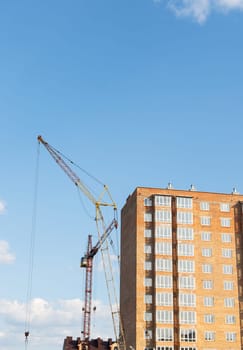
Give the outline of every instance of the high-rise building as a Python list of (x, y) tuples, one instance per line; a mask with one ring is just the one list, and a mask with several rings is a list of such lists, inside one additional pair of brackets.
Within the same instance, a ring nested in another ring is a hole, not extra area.
[(121, 282), (120, 301), (121, 315), (128, 349), (149, 350), (243, 350), (243, 344), (243, 196), (234, 191), (230, 194), (199, 192), (192, 186), (190, 190), (174, 190), (171, 185), (164, 189), (138, 187), (127, 199), (121, 214)]

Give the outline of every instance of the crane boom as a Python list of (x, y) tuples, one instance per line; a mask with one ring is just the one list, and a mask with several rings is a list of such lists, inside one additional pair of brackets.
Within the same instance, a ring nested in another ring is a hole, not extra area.
[[(99, 241), (95, 247), (96, 250), (100, 249), (102, 257), (103, 264), (108, 295), (116, 341), (119, 345), (119, 350), (126, 350), (126, 346), (123, 328), (121, 320), (116, 291), (113, 275), (112, 266), (108, 243), (106, 239), (112, 229), (117, 226), (117, 221), (115, 225), (113, 220), (106, 230), (106, 227), (101, 207), (112, 207), (116, 213), (117, 207), (111, 196), (107, 186), (105, 185), (98, 199), (94, 196), (75, 173), (67, 164), (58, 152), (39, 135), (38, 138), (39, 143), (42, 143), (53, 158), (71, 180), (83, 193), (91, 202), (95, 207), (95, 218), (99, 239)], [(106, 194), (108, 195), (109, 201), (102, 200)]]

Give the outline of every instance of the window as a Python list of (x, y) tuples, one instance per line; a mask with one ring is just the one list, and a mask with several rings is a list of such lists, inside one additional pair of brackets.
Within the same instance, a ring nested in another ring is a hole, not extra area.
[(155, 252), (156, 254), (167, 255), (171, 255), (172, 253), (172, 243), (164, 242), (156, 242), (155, 247)]
[(200, 202), (200, 210), (202, 210), (206, 211), (210, 210), (210, 206), (209, 202)]
[(173, 347), (167, 346), (163, 347), (165, 346), (160, 346), (156, 347), (156, 350), (173, 350)]
[(223, 274), (233, 274), (233, 266), (231, 265), (223, 265)]
[(146, 198), (144, 198), (144, 205), (147, 206), (152, 206), (152, 198), (150, 197)]
[(222, 257), (228, 258), (232, 258), (233, 254), (233, 250), (228, 248), (223, 248), (222, 251)]
[(178, 246), (178, 255), (181, 256), (194, 256), (194, 245), (190, 244), (183, 243), (179, 243)]
[(207, 341), (214, 341), (215, 339), (215, 332), (211, 331), (205, 331), (204, 335), (204, 339)]
[(152, 321), (152, 313), (150, 312), (145, 312), (144, 315), (144, 320), (149, 322)]
[(152, 262), (150, 261), (145, 261), (144, 265), (144, 269), (147, 270), (152, 270)]
[(209, 296), (205, 297), (204, 298), (204, 306), (210, 307), (214, 306), (214, 298)]
[(207, 257), (211, 257), (212, 255), (212, 248), (202, 248), (202, 256)]
[(205, 273), (212, 273), (212, 265), (210, 264), (203, 264), (202, 267), (202, 272)]
[(207, 216), (202, 216), (201, 215), (200, 220), (201, 225), (206, 226), (210, 226), (211, 224), (211, 217)]
[(155, 232), (156, 239), (157, 238), (171, 238), (172, 236), (172, 230), (171, 225), (164, 225), (162, 226), (157, 226)]
[(144, 281), (144, 286), (149, 287), (153, 286), (152, 285), (152, 278), (145, 278)]
[(160, 222), (171, 223), (171, 211), (165, 210), (156, 210), (155, 213), (155, 220), (156, 222)]
[(180, 311), (180, 323), (187, 324), (195, 324), (196, 322), (196, 312), (194, 311)]
[(146, 329), (144, 333), (144, 338), (147, 339), (152, 339), (152, 330), (150, 330)]
[(201, 240), (204, 241), (211, 241), (211, 232), (201, 232)]
[(226, 315), (225, 319), (225, 323), (228, 324), (235, 324), (236, 322), (236, 316), (234, 315)]
[(152, 248), (151, 245), (145, 245), (144, 248), (144, 253), (149, 254), (152, 252)]
[(192, 198), (184, 197), (178, 197), (177, 196), (176, 201), (177, 208), (187, 208), (192, 209)]
[(170, 259), (157, 259), (155, 260), (156, 266), (156, 271), (166, 271), (171, 272), (172, 270), (172, 260)]
[(225, 298), (224, 301), (224, 306), (226, 307), (230, 307), (228, 308), (233, 307), (234, 307), (235, 303), (235, 302), (234, 298)]
[(180, 276), (179, 279), (179, 288), (190, 289), (194, 289), (195, 287), (195, 278), (191, 276)]
[(229, 212), (230, 210), (230, 204), (228, 203), (220, 203), (220, 210), (223, 212)]
[(179, 305), (182, 306), (188, 306), (195, 307), (196, 305), (196, 296), (193, 294), (180, 293), (179, 296)]
[(172, 293), (168, 293), (164, 292), (166, 293), (156, 293), (156, 305), (159, 306), (169, 306), (173, 305), (173, 295)]
[(193, 216), (192, 212), (180, 211), (178, 211), (177, 214), (177, 223), (180, 224), (193, 224)]
[(233, 290), (234, 289), (234, 285), (233, 281), (225, 281), (223, 282), (224, 288), (224, 290)]
[(157, 196), (159, 195), (155, 196), (155, 205), (158, 206), (169, 206), (170, 208), (171, 204), (171, 197), (169, 196)]
[(226, 335), (226, 341), (233, 342), (237, 341), (236, 340), (236, 333), (232, 332), (227, 332)]
[(231, 219), (229, 218), (220, 218), (220, 222), (222, 227), (230, 227), (231, 221), (230, 223)]
[[(180, 350), (197, 350), (196, 347), (180, 347)], [(166, 348), (166, 350), (167, 350), (167, 349)]]
[(180, 339), (181, 341), (190, 342), (196, 342), (196, 333), (194, 329), (180, 329)]
[(213, 281), (211, 280), (204, 280), (203, 283), (203, 288), (206, 289), (212, 289), (213, 287)]
[(144, 296), (144, 300), (145, 304), (152, 304), (152, 295), (149, 294), (145, 294)]
[(152, 222), (152, 213), (145, 213), (144, 216), (144, 221), (147, 222)]
[(215, 321), (215, 316), (211, 314), (205, 314), (204, 317), (204, 322), (207, 323), (214, 323)]
[(232, 241), (232, 235), (227, 233), (223, 233), (222, 232), (221, 237), (222, 242), (227, 243), (231, 243)]
[(177, 239), (180, 240), (192, 240), (194, 239), (194, 235), (193, 228), (187, 227), (178, 227), (177, 230)]
[(157, 275), (156, 278), (156, 288), (168, 288), (168, 289), (172, 288), (172, 276), (162, 275)]
[(194, 261), (190, 260), (179, 260), (178, 263), (178, 268), (179, 272), (195, 272), (195, 265)]
[(173, 323), (173, 311), (165, 310), (157, 310), (156, 313), (156, 321), (159, 323)]
[(152, 236), (152, 230), (150, 229), (145, 229), (144, 232), (144, 237), (149, 238), (153, 237)]
[(171, 328), (156, 328), (156, 340), (159, 341), (172, 341), (173, 339), (173, 329)]

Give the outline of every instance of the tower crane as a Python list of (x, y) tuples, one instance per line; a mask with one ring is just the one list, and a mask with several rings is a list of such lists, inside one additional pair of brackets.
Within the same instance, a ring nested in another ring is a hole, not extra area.
[[(101, 194), (96, 198), (64, 160), (59, 152), (48, 143), (39, 135), (37, 138), (39, 143), (41, 143), (47, 150), (56, 162), (71, 180), (89, 200), (95, 206), (95, 219), (99, 240), (97, 244), (92, 249), (92, 242), (90, 237), (89, 239), (86, 260), (87, 261), (86, 272), (86, 279), (89, 279), (86, 283), (85, 301), (84, 316), (84, 337), (89, 337), (90, 327), (90, 314), (89, 309), (91, 306), (92, 272), (92, 263), (93, 257), (97, 252), (100, 249), (102, 257), (109, 302), (112, 318), (115, 338), (119, 348), (119, 350), (126, 350), (126, 346), (124, 332), (121, 320), (116, 291), (112, 268), (111, 258), (109, 252), (109, 248), (107, 238), (110, 233), (117, 225), (117, 221), (113, 219), (110, 225), (106, 228), (102, 208), (105, 207), (110, 207), (114, 209), (115, 214), (117, 211), (117, 207), (110, 194), (108, 187), (105, 184)], [(105, 195), (108, 195), (108, 200), (104, 200)], [(85, 263), (85, 259), (83, 259), (83, 264)]]
[(98, 241), (95, 246), (92, 247), (92, 237), (90, 234), (88, 237), (88, 245), (86, 254), (81, 259), (80, 267), (86, 269), (85, 288), (85, 299), (83, 311), (84, 311), (83, 324), (83, 344), (88, 347), (89, 342), (90, 338), (90, 329), (91, 315), (92, 293), (92, 283), (93, 261), (93, 257), (97, 254), (103, 243), (108, 237), (114, 228), (117, 228), (118, 224), (117, 220), (113, 219), (111, 223), (103, 234)]

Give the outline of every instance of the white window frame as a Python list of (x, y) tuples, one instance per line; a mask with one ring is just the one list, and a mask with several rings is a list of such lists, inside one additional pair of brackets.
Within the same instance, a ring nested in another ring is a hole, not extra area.
[(148, 198), (144, 198), (144, 206), (152, 206), (153, 202), (152, 204), (152, 198), (150, 197), (146, 197)]
[(180, 291), (179, 296), (179, 306), (194, 307), (196, 306), (196, 295), (191, 293), (181, 293)]
[(232, 297), (227, 297), (229, 298), (224, 298), (224, 306), (228, 308), (234, 308), (235, 304), (235, 299)]
[(179, 288), (182, 289), (195, 289), (195, 277), (191, 276), (179, 276)]
[(209, 307), (213, 307), (214, 305), (214, 297), (210, 296), (204, 296), (203, 302), (204, 300), (204, 306)]
[(226, 332), (225, 334), (225, 338), (227, 342), (236, 342), (236, 332)]
[(234, 282), (232, 281), (226, 280), (224, 281), (223, 282), (223, 286), (224, 290), (234, 290)]
[(228, 233), (221, 233), (221, 241), (224, 243), (231, 243), (232, 241), (232, 234)]
[(210, 323), (211, 324), (215, 322), (215, 316), (212, 314), (204, 314), (204, 323)]
[(165, 289), (163, 288), (170, 289), (171, 289), (173, 284), (172, 276), (170, 275), (156, 275), (156, 279), (155, 282), (156, 288), (160, 288)]
[(152, 312), (149, 312), (145, 311), (144, 314), (144, 321), (148, 322), (152, 322)]
[(145, 294), (144, 297), (144, 303), (147, 304), (152, 304), (152, 299), (153, 299), (151, 294)]
[(180, 328), (180, 341), (189, 342), (196, 342), (197, 340), (196, 333), (195, 329), (190, 329)]
[(157, 323), (161, 323), (172, 324), (173, 322), (173, 311), (171, 310), (156, 310), (156, 321)]
[(166, 238), (171, 239), (172, 237), (172, 226), (170, 225), (164, 225), (160, 226), (156, 226), (155, 231), (155, 237), (158, 238)]
[(200, 222), (202, 226), (210, 226), (211, 224), (211, 217), (209, 216), (201, 216), (200, 218)]
[(230, 212), (230, 203), (220, 203), (220, 211), (223, 212)]
[(196, 324), (196, 312), (194, 311), (186, 311), (182, 310), (184, 311), (180, 311), (180, 317), (179, 315), (180, 320), (180, 324)]
[(173, 328), (156, 328), (156, 340), (159, 341), (173, 341)]
[(162, 255), (172, 255), (172, 243), (170, 242), (156, 242), (155, 245), (155, 254)]
[(159, 306), (172, 306), (173, 304), (173, 293), (169, 292), (157, 292), (156, 295), (156, 305)]
[(145, 213), (144, 214), (144, 222), (152, 222), (153, 220), (153, 216), (151, 212), (147, 212)]
[(144, 286), (147, 287), (152, 287), (152, 278), (145, 277), (144, 280)]
[(157, 259), (159, 258), (155, 259), (155, 270), (157, 271), (161, 271), (172, 272), (172, 259)]
[(208, 232), (204, 231), (202, 232), (201, 233), (201, 240), (204, 241), (211, 241), (212, 237), (212, 236), (211, 232)]
[(144, 253), (147, 254), (151, 254), (152, 252), (152, 246), (149, 244), (145, 244), (144, 247)]
[(213, 331), (205, 331), (204, 334), (204, 340), (207, 341), (215, 341), (215, 332)]
[(171, 197), (169, 196), (160, 195), (156, 195), (155, 198), (155, 205), (158, 206), (162, 206), (171, 207)]
[(236, 316), (234, 315), (226, 315), (225, 318), (225, 324), (235, 324), (236, 322)]
[(193, 244), (183, 243), (179, 243), (178, 246), (178, 256), (194, 256), (194, 246)]
[(202, 201), (204, 202), (200, 202), (200, 210), (205, 211), (209, 211), (210, 209), (210, 203), (206, 201)]
[(193, 207), (193, 202), (192, 198), (188, 197), (176, 197), (176, 207), (179, 208), (183, 208), (192, 209)]
[(202, 272), (205, 273), (212, 273), (213, 269), (212, 264), (202, 264)]
[(184, 211), (177, 211), (177, 223), (180, 224), (193, 224), (193, 214), (192, 212)]
[(149, 271), (153, 270), (152, 269), (152, 262), (150, 261), (145, 261), (144, 264), (144, 270)]
[(231, 227), (231, 218), (221, 217), (220, 220), (221, 227)]
[(152, 236), (152, 230), (150, 229), (145, 229), (144, 232), (144, 237), (147, 238), (151, 238)]
[(223, 265), (223, 274), (233, 274), (233, 265)]
[(192, 260), (180, 260), (179, 258), (178, 263), (178, 271), (181, 272), (186, 272), (191, 273), (189, 272), (194, 273), (195, 271), (195, 262)]
[(232, 258), (233, 256), (233, 250), (229, 248), (222, 248), (222, 257), (227, 258)]
[(155, 210), (155, 222), (171, 223), (172, 222), (172, 218), (171, 211), (169, 210)]
[(202, 256), (205, 257), (212, 257), (212, 248), (202, 248)]
[(194, 240), (194, 233), (193, 228), (189, 227), (178, 227), (177, 230), (177, 239), (180, 240)]
[(203, 289), (213, 289), (213, 281), (211, 280), (203, 280)]

